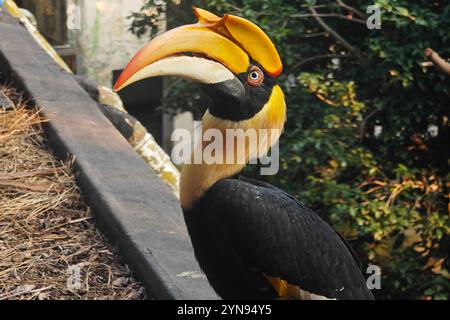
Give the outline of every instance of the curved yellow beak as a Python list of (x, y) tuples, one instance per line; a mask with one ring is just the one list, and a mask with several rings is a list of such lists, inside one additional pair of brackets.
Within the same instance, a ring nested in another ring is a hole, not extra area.
[[(170, 75), (177, 75), (189, 78), (186, 70), (174, 71), (173, 63), (180, 63), (181, 59), (173, 59), (173, 57), (185, 54), (192, 54), (199, 55), (208, 59), (193, 59), (197, 67), (192, 66), (192, 72), (198, 74), (200, 70), (215, 73), (225, 74), (227, 70), (223, 70), (219, 67), (211, 66), (211, 59), (235, 74), (247, 72), (252, 60), (260, 64), (267, 74), (274, 77), (279, 75), (282, 70), (282, 64), (279, 56), (273, 44), (265, 33), (253, 23), (245, 19), (227, 14), (221, 18), (203, 9), (194, 8), (194, 12), (199, 21), (195, 24), (182, 26), (168, 31), (153, 39), (132, 58), (119, 77), (113, 89), (118, 91), (136, 81), (153, 76)], [(201, 82), (205, 82), (201, 76), (197, 75), (193, 77)], [(230, 78), (227, 74), (225, 78)]]
[(273, 77), (277, 77), (282, 71), (282, 63), (279, 55), (274, 45), (266, 33), (255, 24), (248, 20), (234, 15), (226, 15), (221, 18), (203, 9), (193, 7), (194, 13), (199, 20), (198, 23), (205, 25), (222, 35), (232, 40), (242, 48), (252, 59), (260, 64), (267, 74)]

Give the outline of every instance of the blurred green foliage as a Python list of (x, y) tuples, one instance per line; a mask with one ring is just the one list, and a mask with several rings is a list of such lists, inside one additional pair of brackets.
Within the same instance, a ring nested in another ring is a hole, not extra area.
[[(350, 1), (216, 0), (169, 2), (147, 0), (143, 9), (158, 8), (157, 13), (168, 11), (169, 27), (195, 21), (189, 7), (193, 4), (219, 14), (230, 13), (252, 20), (267, 32), (278, 48), (284, 63), (284, 71), (279, 80), (286, 94), (288, 110), (288, 121), (281, 142), (281, 170), (276, 176), (264, 178), (293, 194), (311, 207), (345, 236), (366, 263), (377, 264), (382, 268), (382, 289), (373, 291), (378, 299), (450, 299), (450, 224), (448, 194), (450, 76), (424, 64), (423, 50), (430, 46), (444, 57), (450, 57), (450, 4), (444, 0), (394, 0)], [(204, 96), (190, 83), (174, 81), (163, 104), (166, 110), (192, 110), (199, 116), (207, 104)], [(142, 12), (133, 14), (131, 31), (139, 35), (157, 33), (156, 29), (147, 29), (151, 16)], [(369, 30), (366, 26), (366, 8), (374, 3), (381, 7), (381, 29)], [(311, 6), (329, 27), (350, 45), (345, 45), (321, 26), (311, 10)], [(248, 174), (256, 174), (256, 170), (249, 169)]]

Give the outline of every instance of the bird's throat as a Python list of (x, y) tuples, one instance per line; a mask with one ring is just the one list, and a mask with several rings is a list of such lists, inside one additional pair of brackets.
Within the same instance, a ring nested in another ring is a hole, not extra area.
[[(241, 121), (235, 121), (227, 120), (215, 117), (207, 111), (203, 117), (202, 122), (202, 131), (204, 135), (209, 129), (214, 129), (220, 131), (222, 135), (222, 153), (221, 157), (223, 161), (219, 163), (211, 163), (207, 161), (201, 161), (201, 163), (196, 163), (192, 162), (183, 166), (181, 177), (180, 188), (180, 199), (182, 208), (187, 209), (192, 208), (211, 186), (220, 180), (233, 176), (241, 171), (251, 158), (258, 158), (265, 154), (277, 141), (281, 135), (286, 117), (286, 109), (283, 92), (278, 86), (274, 86), (270, 99), (258, 113), (250, 119)], [(203, 155), (206, 148), (216, 141), (203, 141), (195, 147), (201, 149), (193, 151), (192, 161), (195, 153)]]

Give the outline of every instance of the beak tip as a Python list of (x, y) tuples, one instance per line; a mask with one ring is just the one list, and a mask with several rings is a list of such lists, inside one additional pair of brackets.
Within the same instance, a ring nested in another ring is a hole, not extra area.
[(120, 91), (125, 87), (123, 83), (116, 82), (116, 83), (113, 88), (113, 91), (117, 93), (118, 92)]
[(124, 86), (124, 84), (126, 80), (124, 76), (123, 71), (119, 76), (119, 77), (116, 81), (113, 88), (113, 91), (116, 92), (120, 91)]

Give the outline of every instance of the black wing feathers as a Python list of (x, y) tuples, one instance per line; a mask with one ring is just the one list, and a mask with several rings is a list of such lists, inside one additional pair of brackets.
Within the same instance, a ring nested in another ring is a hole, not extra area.
[(329, 298), (346, 299), (374, 299), (366, 286), (365, 281), (345, 241), (316, 214), (294, 198), (281, 190), (266, 183), (247, 179), (226, 179), (218, 182), (202, 197), (202, 206), (208, 223), (222, 234), (226, 233), (231, 245), (245, 265), (251, 266), (272, 277), (279, 277), (294, 285), (298, 285), (303, 290)]

